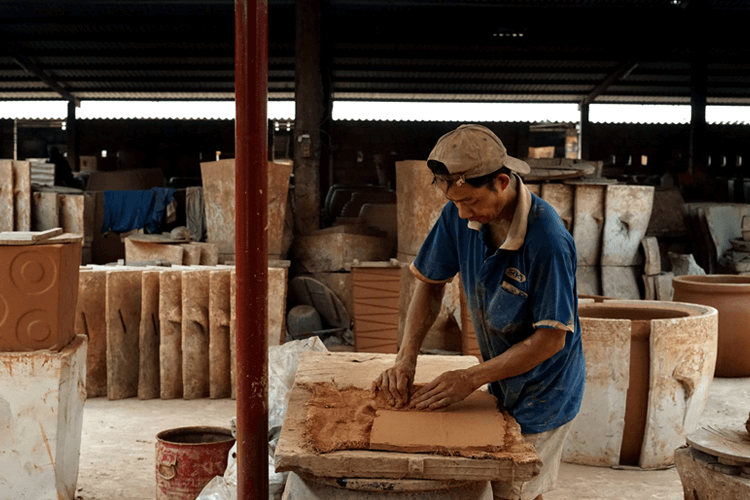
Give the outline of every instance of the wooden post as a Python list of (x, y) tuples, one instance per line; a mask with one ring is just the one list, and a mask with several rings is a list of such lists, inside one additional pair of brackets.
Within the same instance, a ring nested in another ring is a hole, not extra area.
[(330, 99), (324, 85), (321, 48), (321, 0), (297, 0), (296, 5), (295, 91), (294, 164), (295, 183), (294, 194), (295, 218), (294, 223), (295, 231), (300, 234), (309, 234), (320, 228), (321, 197), (321, 174), (323, 159), (320, 130), (330, 113)]
[(590, 149), (589, 142), (590, 132), (589, 109), (589, 103), (582, 103), (580, 106), (580, 126), (579, 135), (578, 154), (578, 158), (584, 160), (588, 160)]
[(76, 101), (68, 101), (68, 111), (66, 124), (67, 140), (67, 160), (73, 172), (80, 171), (79, 159), (79, 141), (78, 128), (76, 114)]
[(706, 113), (707, 91), (707, 64), (704, 58), (700, 55), (696, 55), (692, 63), (691, 74), (691, 112), (689, 158), (689, 172), (694, 175), (704, 172), (707, 166), (706, 135)]

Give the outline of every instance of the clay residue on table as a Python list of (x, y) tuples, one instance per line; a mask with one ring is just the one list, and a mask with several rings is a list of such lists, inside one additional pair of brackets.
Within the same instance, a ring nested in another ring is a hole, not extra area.
[(370, 433), (376, 410), (373, 406), (373, 402), (370, 391), (352, 387), (343, 388), (339, 389), (332, 383), (322, 382), (313, 384), (304, 384), (311, 393), (307, 402), (307, 414), (305, 422), (305, 436), (309, 443), (316, 452), (324, 453), (338, 450), (359, 449), (369, 449)]
[[(340, 450), (378, 450), (436, 454), (472, 458), (510, 459), (517, 463), (530, 463), (539, 459), (532, 446), (522, 438), (519, 425), (506, 411), (498, 412), (491, 425), (471, 428), (466, 424), (471, 417), (472, 408), (487, 410), (486, 393), (478, 393), (457, 405), (453, 409), (444, 411), (421, 411), (393, 408), (379, 391), (375, 395), (369, 390), (352, 387), (338, 388), (332, 383), (320, 382), (303, 386), (311, 393), (306, 404), (305, 437), (310, 447), (318, 453), (325, 453)], [(405, 428), (404, 421), (417, 419), (402, 436), (408, 441), (399, 443), (400, 437), (387, 435), (382, 440), (377, 433), (375, 448), (370, 440), (376, 417), (382, 418), (385, 426), (377, 425), (381, 429)], [(448, 423), (449, 436), (434, 436), (435, 423), (447, 419), (462, 419), (455, 413), (468, 411), (467, 421)], [(415, 441), (411, 440), (415, 428), (434, 433), (425, 439)], [(472, 438), (465, 437), (465, 432), (479, 432)], [(428, 420), (422, 421), (420, 415)]]

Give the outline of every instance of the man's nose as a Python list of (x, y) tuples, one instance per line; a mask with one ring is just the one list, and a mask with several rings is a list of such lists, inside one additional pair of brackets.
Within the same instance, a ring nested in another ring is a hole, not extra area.
[(465, 219), (469, 218), (473, 215), (473, 211), (463, 203), (459, 202), (456, 205), (459, 211), (459, 216), (461, 219)]

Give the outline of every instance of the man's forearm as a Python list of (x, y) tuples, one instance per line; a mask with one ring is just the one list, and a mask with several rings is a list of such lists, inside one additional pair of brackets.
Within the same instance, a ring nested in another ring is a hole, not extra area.
[(526, 340), (512, 346), (501, 355), (468, 369), (473, 386), (477, 388), (488, 383), (522, 374), (534, 368), (551, 357), (558, 352), (565, 346), (566, 332), (562, 330), (540, 328)]
[(403, 337), (396, 361), (406, 361), (415, 362), (422, 344), (427, 333), (435, 321), (440, 311), (445, 284), (431, 284), (418, 280), (407, 314)]

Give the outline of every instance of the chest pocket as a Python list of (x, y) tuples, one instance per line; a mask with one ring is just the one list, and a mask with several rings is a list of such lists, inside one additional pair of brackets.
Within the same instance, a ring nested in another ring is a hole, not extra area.
[(487, 327), (492, 335), (499, 335), (498, 341), (503, 343), (504, 347), (499, 351), (502, 352), (512, 344), (521, 340), (524, 335), (524, 321), (527, 317), (528, 297), (527, 293), (508, 282), (503, 280), (500, 287), (496, 288), (487, 311)]
[(513, 295), (523, 298), (527, 298), (527, 293), (523, 291), (512, 285), (506, 281), (502, 281), (501, 288), (507, 292)]

